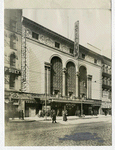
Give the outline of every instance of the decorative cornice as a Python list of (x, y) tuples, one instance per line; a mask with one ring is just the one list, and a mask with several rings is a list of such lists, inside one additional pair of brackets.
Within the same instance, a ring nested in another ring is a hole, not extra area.
[(87, 75), (88, 80), (89, 79), (92, 79), (92, 75)]
[(63, 72), (66, 73), (67, 72), (67, 68), (63, 68)]
[(46, 62), (44, 63), (45, 67), (51, 68), (49, 67), (51, 67), (51, 63)]

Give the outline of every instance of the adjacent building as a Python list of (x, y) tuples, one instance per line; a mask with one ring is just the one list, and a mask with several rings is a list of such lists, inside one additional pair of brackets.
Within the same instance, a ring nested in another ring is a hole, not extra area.
[(101, 106), (102, 114), (106, 113), (111, 114), (112, 101), (110, 100), (112, 100), (111, 93), (112, 89), (111, 88), (111, 60), (108, 58), (104, 56), (102, 56), (102, 104)]
[[(4, 80), (5, 93), (4, 98), (5, 96), (5, 110), (10, 109), (16, 108), (15, 109), (15, 111), (18, 111), (18, 102), (19, 96), (18, 98), (17, 92), (20, 92), (21, 90), (21, 39), (21, 29), (22, 31), (21, 23), (22, 11), (20, 10), (13, 10), (5, 9), (4, 14), (4, 76), (5, 82)], [(9, 108), (9, 102), (13, 103), (14, 108)]]

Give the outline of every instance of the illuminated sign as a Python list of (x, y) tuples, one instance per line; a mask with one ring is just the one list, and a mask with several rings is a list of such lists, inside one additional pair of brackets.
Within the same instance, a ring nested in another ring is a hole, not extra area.
[(74, 56), (77, 57), (79, 56), (79, 21), (76, 21), (75, 24), (75, 35), (74, 48)]

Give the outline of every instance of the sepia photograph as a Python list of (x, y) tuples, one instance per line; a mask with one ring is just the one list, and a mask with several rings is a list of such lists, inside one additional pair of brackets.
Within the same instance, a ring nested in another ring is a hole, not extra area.
[(4, 136), (5, 146), (112, 146), (112, 78), (111, 80), (112, 72), (112, 65), (111, 52), (112, 42), (111, 35), (112, 16), (111, 9), (79, 9), (63, 8), (58, 9), (36, 8), (12, 9), (5, 8), (4, 11), (4, 119)]

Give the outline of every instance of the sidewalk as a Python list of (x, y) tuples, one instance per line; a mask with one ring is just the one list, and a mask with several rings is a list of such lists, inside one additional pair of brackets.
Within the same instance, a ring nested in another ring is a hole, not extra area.
[[(63, 121), (63, 117), (61, 116), (57, 116), (56, 119), (57, 123), (66, 124), (72, 124), (85, 123), (94, 122), (107, 121), (111, 122), (112, 118), (112, 116), (110, 115), (104, 116), (106, 115), (98, 115), (96, 116), (86, 116), (82, 117), (72, 116), (68, 116), (67, 119), (68, 119), (67, 121)], [(40, 117), (36, 116), (34, 117), (25, 117), (24, 120), (18, 118), (14, 118), (14, 119), (13, 121), (11, 117), (9, 120), (11, 122), (29, 122), (38, 121), (47, 122), (45, 123), (51, 122), (51, 117), (47, 117), (47, 120), (45, 120), (45, 117)]]

